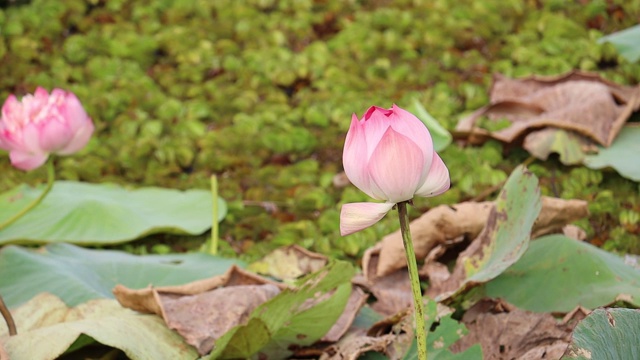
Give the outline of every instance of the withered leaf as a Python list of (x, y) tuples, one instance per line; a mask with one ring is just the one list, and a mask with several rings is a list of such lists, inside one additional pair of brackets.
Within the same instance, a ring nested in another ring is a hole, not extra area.
[[(432, 209), (417, 219), (411, 222), (410, 227), (417, 259), (424, 259), (432, 249), (439, 245), (445, 246), (455, 242), (459, 238), (475, 239), (484, 227), (494, 202), (466, 202), (451, 206), (439, 206)], [(399, 230), (384, 237), (381, 242), (366, 251), (363, 258), (363, 272), (368, 279), (386, 275), (406, 267), (405, 252)], [(567, 224), (584, 217), (588, 214), (587, 202), (579, 200), (566, 200), (548, 197), (542, 197), (542, 209), (539, 216), (534, 225), (533, 233), (534, 237), (557, 231)]]
[(360, 355), (370, 351), (383, 353), (390, 359), (397, 360), (402, 359), (413, 339), (413, 323), (412, 312), (407, 309), (403, 311), (385, 319), (373, 325), (371, 329), (352, 328), (338, 343), (326, 349), (324, 354), (319, 358), (326, 360), (335, 360), (358, 359)]
[(397, 340), (397, 335), (393, 334), (388, 334), (377, 337), (371, 337), (364, 335), (354, 333), (346, 336), (338, 343), (325, 350), (319, 360), (355, 360), (359, 359), (361, 355), (371, 351), (380, 352), (384, 352), (390, 344)]
[(492, 137), (508, 143), (534, 129), (552, 127), (576, 132), (604, 146), (609, 146), (631, 114), (640, 108), (640, 86), (632, 87), (619, 85), (602, 78), (597, 74), (575, 71), (563, 75), (547, 77), (535, 76), (519, 79), (511, 79), (499, 74), (494, 75), (494, 83), (490, 92), (490, 104), (461, 119), (456, 128), (456, 132), (471, 134), (477, 131), (476, 122), (483, 116), (496, 120), (503, 118), (508, 119), (511, 123), (510, 127), (488, 134)]
[(162, 315), (162, 309), (156, 297), (158, 293), (162, 293), (178, 295), (193, 295), (216, 289), (223, 286), (252, 285), (272, 284), (282, 289), (287, 287), (285, 285), (269, 280), (233, 265), (222, 275), (196, 281), (184, 285), (159, 287), (155, 288), (151, 286), (143, 289), (130, 289), (121, 285), (116, 285), (113, 290), (116, 299), (124, 306), (143, 313), (151, 313)]
[(237, 325), (242, 324), (256, 307), (278, 294), (284, 285), (268, 280), (239, 268), (234, 265), (225, 274), (179, 286), (148, 288), (137, 290), (130, 289), (118, 284), (113, 291), (116, 298), (122, 305), (140, 312), (154, 313), (161, 316), (169, 328), (177, 330), (187, 343), (193, 345), (202, 356), (211, 351), (216, 339)]
[(245, 323), (253, 310), (271, 298), (277, 295), (280, 291), (276, 286), (269, 284), (262, 285), (243, 285), (224, 287), (196, 295), (178, 296), (160, 293), (158, 297), (163, 309), (163, 316), (168, 327), (177, 331), (184, 337), (186, 342), (194, 346), (202, 356), (213, 349), (215, 340), (237, 325)]
[[(430, 210), (419, 218), (409, 223), (417, 259), (423, 259), (437, 244), (443, 244), (465, 235), (472, 238), (476, 237), (484, 226), (489, 213), (493, 206), (493, 202), (485, 202), (477, 203), (466, 202), (451, 206), (441, 205)], [(363, 259), (363, 272), (368, 279), (386, 275), (406, 267), (405, 252), (400, 231), (399, 230), (386, 236), (373, 247), (366, 250)]]
[(547, 313), (534, 313), (518, 309), (511, 305), (500, 300), (482, 300), (470, 308), (461, 319), (469, 330), (468, 334), (451, 347), (452, 352), (460, 352), (479, 342), (482, 347), (484, 359), (560, 359), (569, 344), (572, 326), (556, 320), (553, 316)]
[(336, 322), (331, 328), (328, 333), (324, 335), (321, 341), (328, 342), (336, 342), (348, 331), (356, 316), (359, 311), (366, 302), (368, 295), (361, 289), (357, 287), (353, 288), (346, 306), (343, 312)]
[(319, 270), (328, 263), (327, 257), (321, 254), (315, 253), (308, 250), (297, 245), (293, 245), (285, 247), (279, 248), (270, 253), (260, 260), (250, 265), (248, 269), (283, 280), (291, 280), (299, 277)]
[(393, 273), (380, 277), (369, 279), (362, 277), (353, 280), (357, 284), (368, 290), (376, 299), (375, 303), (370, 305), (373, 310), (384, 316), (391, 316), (407, 309), (412, 306), (413, 301), (410, 282), (407, 269), (402, 269)]
[(87, 346), (87, 341), (77, 341), (80, 337), (87, 336), (106, 346), (121, 350), (131, 359), (157, 359), (161, 358), (180, 359), (195, 359), (197, 355), (196, 350), (184, 342), (180, 336), (166, 327), (159, 317), (135, 312), (124, 308), (113, 299), (94, 299), (70, 308), (59, 298), (49, 293), (41, 293), (24, 304), (12, 310), (18, 329), (18, 334), (10, 337), (0, 325), (0, 340), (11, 359), (57, 359), (71, 347)]
[(539, 159), (546, 160), (552, 152), (559, 154), (560, 161), (566, 165), (582, 164), (587, 152), (596, 152), (597, 148), (592, 141), (576, 133), (563, 130), (552, 127), (548, 127), (541, 130), (531, 132), (524, 140), (523, 147), (532, 155)]

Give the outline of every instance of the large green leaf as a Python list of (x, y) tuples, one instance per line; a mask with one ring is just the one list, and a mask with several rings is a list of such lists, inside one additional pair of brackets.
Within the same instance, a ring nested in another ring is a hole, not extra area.
[(207, 359), (225, 359), (248, 358), (258, 355), (259, 359), (282, 359), (291, 355), (292, 346), (302, 346), (311, 345), (327, 333), (342, 313), (351, 292), (351, 279), (354, 273), (353, 267), (345, 262), (337, 261), (306, 278), (301, 286), (296, 289), (284, 291), (260, 306), (252, 312), (246, 324), (235, 327), (218, 339), (214, 349)]
[(563, 359), (588, 359), (609, 360), (632, 359), (640, 359), (640, 309), (609, 308), (607, 309), (596, 309), (578, 324), (573, 331), (572, 339), (567, 352)]
[(486, 296), (502, 298), (520, 308), (538, 312), (567, 312), (579, 305), (588, 308), (594, 308), (611, 303), (618, 299), (629, 301), (635, 306), (640, 306), (640, 271), (624, 263), (623, 259), (587, 243), (574, 240), (562, 235), (550, 235), (532, 241), (528, 250), (519, 261), (498, 277), (485, 285)]
[(444, 284), (432, 287), (431, 291), (438, 293), (436, 300), (440, 301), (454, 296), (472, 287), (486, 282), (496, 277), (517, 261), (525, 252), (528, 246), (532, 227), (542, 207), (537, 177), (520, 165), (513, 171), (495, 202), (484, 229), (467, 249), (459, 257), (451, 277)]
[(586, 156), (584, 163), (588, 168), (597, 169), (608, 167), (612, 167), (622, 176), (632, 180), (640, 182), (640, 157), (637, 155), (640, 154), (640, 126), (628, 125), (622, 129), (609, 148), (599, 148), (598, 154)]
[[(88, 302), (71, 309), (67, 308), (61, 300), (50, 294), (42, 294), (13, 311), (19, 335), (7, 336), (7, 331), (0, 324), (0, 339), (11, 359), (36, 359), (40, 360), (55, 359), (69, 350), (75, 350), (96, 341), (108, 346), (122, 350), (132, 360), (160, 359), (197, 359), (196, 349), (185, 343), (178, 334), (167, 327), (159, 316), (151, 315), (143, 315), (122, 307), (115, 300), (101, 299)], [(85, 358), (80, 355), (73, 358)]]
[[(202, 233), (212, 226), (212, 196), (208, 191), (202, 190), (179, 191), (174, 189), (152, 188), (143, 188), (131, 190), (111, 184), (94, 184), (66, 181), (57, 181), (51, 191), (41, 203), (17, 221), (0, 232), (0, 243), (27, 243), (70, 242), (78, 244), (106, 244), (121, 243), (154, 233), (165, 232), (194, 235)], [(21, 185), (0, 196), (0, 222), (5, 220), (22, 209), (42, 192), (41, 188), (34, 189), (25, 185)], [(226, 203), (219, 198), (219, 221), (226, 215)]]
[(640, 58), (640, 24), (627, 29), (610, 34), (599, 39), (598, 43), (611, 42), (618, 51), (618, 53), (630, 62), (637, 62)]
[(94, 298), (113, 298), (111, 291), (116, 284), (122, 284), (130, 288), (142, 288), (152, 284), (156, 286), (178, 285), (188, 282), (224, 273), (236, 261), (215, 257), (202, 253), (167, 255), (156, 255), (138, 256), (118, 251), (102, 250), (89, 250), (68, 244), (61, 243), (49, 245), (36, 251), (12, 245), (4, 247), (0, 252), (0, 292), (9, 306), (15, 306), (25, 302), (40, 292), (49, 292), (58, 296), (68, 305), (73, 306)]
[(433, 142), (433, 146), (435, 151), (440, 151), (446, 148), (452, 141), (452, 134), (448, 131), (432, 116), (428, 112), (423, 106), (417, 99), (413, 99), (413, 110), (415, 114), (425, 125), (428, 129), (431, 135)]

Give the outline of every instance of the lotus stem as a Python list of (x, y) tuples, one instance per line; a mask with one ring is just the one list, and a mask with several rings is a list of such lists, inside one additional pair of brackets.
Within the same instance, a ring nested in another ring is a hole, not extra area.
[(23, 216), (39, 204), (46, 196), (52, 188), (55, 180), (55, 171), (53, 162), (50, 158), (46, 163), (48, 176), (47, 184), (43, 192), (37, 198), (24, 208), (13, 216), (0, 224), (0, 231), (12, 224)]
[(17, 329), (14, 320), (1, 295), (0, 296), (0, 312), (2, 315), (6, 323), (8, 328), (9, 334), (11, 336), (17, 335)]
[(413, 298), (415, 313), (414, 311), (417, 345), (418, 360), (427, 360), (427, 339), (424, 312), (422, 292), (419, 279), (416, 258), (411, 236), (409, 224), (409, 219), (407, 211), (407, 205), (408, 201), (397, 203), (401, 231), (406, 257)]
[(219, 232), (218, 222), (219, 222), (218, 192), (217, 176), (212, 174), (211, 179), (212, 208), (212, 224), (211, 237), (208, 243), (207, 252), (212, 255), (216, 255), (218, 250)]

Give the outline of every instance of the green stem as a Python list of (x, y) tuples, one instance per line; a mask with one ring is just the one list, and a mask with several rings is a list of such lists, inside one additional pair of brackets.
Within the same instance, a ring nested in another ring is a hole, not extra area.
[(401, 231), (406, 257), (413, 296), (415, 312), (414, 314), (416, 326), (416, 332), (418, 360), (427, 360), (427, 339), (424, 315), (422, 291), (420, 285), (416, 259), (409, 226), (409, 219), (407, 211), (407, 205), (408, 201), (397, 203)]
[(219, 213), (218, 204), (218, 190), (217, 179), (216, 175), (212, 175), (211, 178), (212, 209), (212, 224), (211, 237), (207, 247), (207, 251), (209, 254), (216, 255), (218, 248), (218, 236), (219, 238), (218, 230)]
[(27, 206), (17, 213), (12, 217), (0, 224), (0, 230), (5, 228), (12, 224), (27, 213), (32, 209), (38, 205), (45, 197), (49, 193), (53, 186), (55, 178), (55, 174), (54, 167), (52, 159), (48, 160), (46, 165), (47, 167), (48, 179), (46, 187), (42, 193), (33, 201)]

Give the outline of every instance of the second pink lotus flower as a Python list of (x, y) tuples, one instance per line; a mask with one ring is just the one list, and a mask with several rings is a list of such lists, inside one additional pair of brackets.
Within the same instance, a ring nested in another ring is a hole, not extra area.
[(429, 132), (424, 124), (409, 112), (394, 105), (390, 110), (371, 106), (360, 120), (354, 113), (346, 139), (343, 154), (343, 164), (346, 175), (355, 186), (374, 199), (386, 201), (382, 203), (349, 203), (342, 206), (340, 218), (340, 231), (343, 236), (359, 231), (376, 223), (397, 203), (409, 200), (416, 196), (429, 197), (441, 194), (448, 190), (450, 185), (449, 172), (443, 161), (433, 149), (433, 143)]
[(0, 148), (9, 151), (12, 165), (23, 170), (32, 170), (39, 167), (45, 163), (51, 153), (62, 155), (69, 155), (82, 149), (88, 142), (94, 130), (94, 126), (77, 97), (72, 93), (59, 89), (55, 89), (49, 94), (45, 89), (38, 87), (33, 95), (25, 95), (20, 102), (14, 95), (10, 95), (2, 107), (2, 116), (0, 120)]

